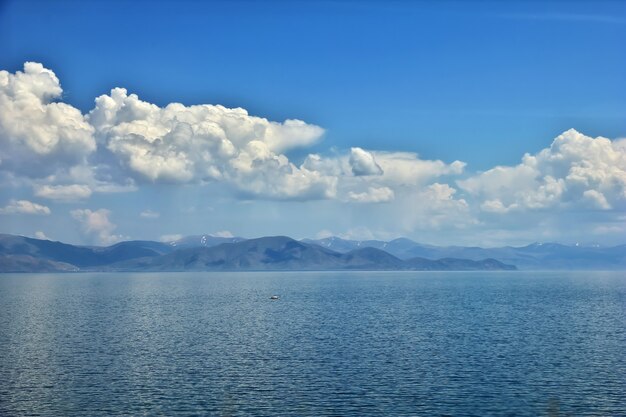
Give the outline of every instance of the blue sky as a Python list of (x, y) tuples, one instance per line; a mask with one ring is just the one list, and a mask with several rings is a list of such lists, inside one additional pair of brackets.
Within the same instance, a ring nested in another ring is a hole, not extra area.
[[(550, 240), (618, 243), (625, 230), (624, 153), (621, 138), (626, 137), (626, 50), (626, 5), (622, 2), (197, 2), (4, 2), (0, 6), (0, 69), (15, 75), (27, 61), (40, 63), (58, 77), (63, 92), (53, 99), (78, 109), (85, 118), (94, 107), (94, 99), (119, 86), (162, 109), (174, 101), (186, 106), (207, 104), (246, 109), (248, 114), (280, 123), (295, 118), (324, 132), (299, 131), (269, 147), (269, 159), (285, 157), (296, 169), (294, 176), (306, 176), (306, 183), (269, 184), (278, 174), (259, 162), (264, 171), (242, 178), (239, 165), (218, 163), (219, 178), (208, 178), (201, 161), (185, 158), (185, 151), (197, 155), (206, 150), (197, 138), (172, 152), (194, 166), (190, 175), (175, 178), (131, 164), (156, 164), (155, 160), (138, 161), (129, 149), (127, 135), (96, 127), (92, 135), (98, 149), (84, 150), (71, 157), (57, 149), (28, 158), (21, 146), (30, 139), (10, 126), (0, 127), (2, 159), (55, 166), (40, 173), (0, 163), (4, 174), (0, 202), (4, 212), (0, 220), (3, 231), (87, 243), (105, 243), (120, 238), (158, 239), (162, 235), (227, 231), (238, 235), (289, 234), (295, 237), (334, 234), (357, 238), (406, 236), (433, 243), (502, 244)], [(81, 198), (51, 198), (45, 187), (83, 186)], [(47, 207), (50, 214), (30, 215), (19, 200)], [(406, 162), (406, 172), (393, 176), (385, 166), (396, 167), (398, 158)], [(104, 183), (127, 187), (121, 192), (96, 191), (96, 179), (102, 191)], [(321, 156), (324, 167), (311, 168), (310, 154)], [(522, 160), (524, 154), (536, 155), (548, 149), (537, 163)], [(354, 163), (369, 163), (370, 169), (357, 176)], [(573, 128), (578, 132), (567, 135), (551, 148), (556, 137)], [(101, 166), (96, 175), (84, 174), (87, 167)], [(82, 165), (83, 177), (68, 172)], [(267, 182), (253, 187), (251, 178), (263, 179)], [(436, 168), (423, 161), (439, 161), (443, 166)], [(245, 150), (246, 162), (257, 151)], [(566, 159), (568, 167), (554, 161)], [(588, 156), (603, 146), (596, 157)]]

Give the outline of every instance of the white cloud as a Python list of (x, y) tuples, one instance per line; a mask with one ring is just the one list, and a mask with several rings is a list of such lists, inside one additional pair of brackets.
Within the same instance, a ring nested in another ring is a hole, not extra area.
[[(143, 101), (123, 89), (113, 89), (110, 94), (98, 97), (94, 109), (85, 117), (78, 109), (60, 102), (62, 91), (57, 75), (40, 64), (26, 63), (22, 72), (0, 71), (0, 180), (3, 186), (33, 189), (34, 196), (59, 201), (74, 201), (88, 198), (94, 194), (134, 191), (146, 185), (168, 183), (196, 186), (214, 183), (219, 184), (203, 190), (205, 196), (215, 191), (218, 200), (225, 191), (252, 204), (253, 199), (295, 200), (334, 199), (338, 202), (318, 202), (348, 213), (345, 218), (350, 227), (366, 223), (378, 236), (397, 226), (398, 234), (432, 230), (471, 228), (481, 221), (480, 230), (507, 230), (498, 236), (522, 236), (519, 225), (546, 220), (540, 227), (522, 233), (548, 233), (547, 237), (560, 235), (569, 226), (563, 218), (576, 219), (581, 234), (604, 230), (617, 230), (623, 222), (614, 219), (626, 209), (626, 139), (591, 138), (573, 130), (562, 133), (546, 148), (535, 154), (525, 154), (518, 165), (496, 167), (455, 182), (453, 177), (463, 175), (465, 163), (423, 159), (413, 152), (386, 152), (353, 147), (345, 151), (330, 151), (330, 155), (310, 154), (300, 166), (290, 159), (291, 150), (309, 147), (322, 139), (324, 129), (298, 120), (276, 122), (250, 115), (245, 109), (210, 105), (187, 106), (175, 103), (162, 107)], [(106, 210), (73, 212), (91, 238), (108, 243), (119, 238)], [(49, 208), (26, 200), (11, 201), (0, 213), (46, 214)], [(180, 209), (186, 213), (207, 203), (207, 199), (187, 202), (192, 206)], [(143, 218), (157, 218), (158, 212), (147, 210), (139, 215)]]
[(326, 157), (315, 154), (308, 155), (301, 167), (328, 177), (335, 178), (337, 182), (335, 198), (345, 201), (364, 203), (374, 203), (394, 200), (398, 194), (412, 193), (432, 183), (434, 179), (448, 175), (459, 175), (464, 171), (465, 163), (458, 161), (448, 164), (438, 160), (421, 160), (417, 154), (408, 152), (387, 152), (364, 150), (360, 148), (352, 148), (349, 154), (342, 154)]
[[(424, 185), (438, 177), (446, 175), (458, 175), (462, 173), (466, 164), (460, 161), (454, 161), (450, 165), (438, 160), (422, 160), (416, 153), (406, 152), (387, 152), (352, 148), (349, 155), (339, 155), (328, 157), (312, 154), (308, 156), (302, 166), (306, 169), (319, 172), (329, 176), (344, 177), (361, 177), (352, 179), (364, 182), (385, 184), (391, 187)], [(358, 167), (355, 172), (354, 164)]]
[(93, 192), (100, 193), (119, 193), (136, 191), (138, 188), (132, 179), (125, 176), (120, 172), (119, 167), (112, 162), (105, 163), (101, 162), (95, 162), (90, 165), (80, 165), (70, 168), (67, 173), (64, 172), (49, 176), (45, 180), (50, 183), (77, 183), (89, 187)]
[(591, 138), (571, 129), (557, 137), (549, 148), (544, 149), (535, 155), (525, 154), (521, 163), (515, 166), (499, 166), (464, 180), (458, 181), (459, 187), (480, 199), (485, 199), (481, 206), (485, 211), (505, 212), (510, 210), (541, 209), (561, 206), (565, 209), (569, 207), (593, 207), (604, 210), (619, 206), (623, 207), (626, 200), (626, 150), (621, 141), (614, 142), (604, 137)]
[[(296, 167), (284, 155), (270, 156), (266, 159), (258, 153), (256, 157), (251, 157), (251, 153), (243, 152), (233, 163), (234, 168), (233, 175), (229, 174), (229, 182), (235, 185), (244, 196), (256, 196), (269, 199), (291, 199), (300, 200), (333, 198), (336, 196), (337, 178), (325, 175), (319, 172)], [(257, 143), (253, 146), (263, 146)]]
[[(227, 182), (240, 194), (271, 199), (298, 199), (333, 198), (337, 180), (297, 167), (283, 153), (301, 147), (309, 146), (321, 139), (323, 128), (297, 120), (287, 120), (281, 123), (249, 115), (244, 109), (210, 105), (185, 106), (176, 102), (163, 108), (140, 100), (136, 95), (128, 95), (125, 89), (113, 89), (110, 94), (97, 97), (95, 107), (86, 118), (78, 109), (56, 101), (63, 93), (56, 74), (37, 63), (26, 63), (23, 72), (0, 72), (0, 169), (21, 176), (46, 179), (36, 184), (42, 196), (52, 199), (65, 192), (78, 192), (80, 198), (88, 197), (85, 186), (92, 192), (106, 192), (131, 191), (137, 189), (132, 178), (158, 183), (201, 183), (214, 181)], [(125, 172), (127, 177), (120, 177), (119, 172)], [(94, 135), (99, 139), (98, 150)], [(73, 185), (84, 186), (80, 191)]]
[(617, 235), (623, 237), (626, 233), (626, 222), (624, 222), (626, 219), (622, 219), (622, 224), (612, 224), (596, 226), (591, 233), (598, 235), (604, 236), (605, 235)]
[(172, 103), (163, 108), (141, 100), (134, 94), (129, 95), (125, 89), (115, 88), (109, 94), (96, 98), (96, 107), (89, 113), (89, 121), (96, 127), (97, 135), (108, 150), (117, 157), (133, 176), (144, 181), (178, 183), (224, 181), (236, 186), (242, 193), (270, 198), (326, 198), (333, 195), (334, 180), (308, 170), (299, 168), (289, 161), (283, 152), (296, 148), (310, 145), (318, 141), (324, 132), (322, 128), (297, 120), (287, 120), (283, 123), (271, 122), (266, 119), (249, 115), (246, 110), (239, 108), (232, 109), (217, 105), (203, 105), (185, 106), (179, 103)]
[(96, 145), (93, 135), (94, 129), (85, 119), (79, 110), (67, 104), (53, 101), (61, 96), (62, 90), (58, 79), (55, 74), (38, 63), (26, 62), (23, 71), (18, 71), (14, 74), (0, 70), (0, 169), (10, 171), (29, 177), (41, 177), (62, 168), (82, 163), (88, 155), (95, 151)]
[(271, 122), (266, 119), (249, 115), (244, 108), (228, 108), (218, 105), (201, 105), (185, 106), (179, 103), (171, 103), (163, 108), (141, 100), (134, 94), (128, 95), (126, 89), (114, 88), (109, 95), (102, 95), (96, 99), (96, 107), (89, 113), (89, 120), (99, 133), (118, 141), (126, 139), (130, 136), (135, 135), (152, 144), (159, 139), (173, 145), (183, 145), (187, 142), (192, 142), (197, 146), (204, 142), (204, 149), (216, 154), (229, 155), (253, 141), (260, 141), (266, 144), (270, 151), (280, 153), (294, 148), (308, 146), (318, 141), (324, 132), (323, 128), (297, 120), (287, 120), (283, 123)]
[(35, 186), (34, 194), (39, 197), (55, 200), (66, 201), (74, 201), (89, 198), (93, 192), (91, 190), (87, 185), (74, 184), (70, 185), (39, 185)]
[[(425, 213), (430, 213), (427, 220), (433, 225), (439, 226), (439, 223), (447, 222), (461, 222), (465, 221), (462, 213), (466, 213), (470, 207), (465, 199), (455, 197), (457, 190), (447, 184), (434, 183), (417, 193), (415, 207), (419, 207), (418, 211)], [(475, 220), (469, 220), (471, 224)]]
[(18, 214), (41, 215), (49, 215), (52, 211), (46, 206), (31, 202), (27, 200), (10, 200), (9, 204), (3, 208), (0, 208), (0, 214)]
[(108, 219), (111, 213), (108, 209), (100, 209), (93, 211), (89, 209), (77, 209), (70, 212), (73, 218), (80, 222), (82, 232), (87, 236), (93, 239), (96, 243), (104, 245), (110, 245), (127, 238), (125, 236), (113, 234), (113, 231), (118, 227)]
[(362, 192), (358, 193), (352, 191), (348, 192), (348, 200), (361, 203), (374, 203), (387, 202), (393, 200), (395, 195), (393, 190), (388, 187), (369, 187), (366, 192)]
[(235, 236), (230, 232), (231, 231), (225, 230), (223, 231), (219, 231), (211, 234), (211, 236), (218, 237), (227, 238), (231, 238)]
[(332, 231), (325, 229), (323, 229), (316, 233), (315, 238), (316, 239), (322, 239), (335, 236), (335, 235)]
[(419, 230), (463, 229), (476, 224), (476, 220), (471, 213), (470, 206), (464, 198), (457, 198), (458, 191), (446, 183), (434, 183), (404, 196), (399, 202), (396, 208), (398, 212), (393, 216), (395, 222), (402, 226), (405, 231), (409, 233)]
[(160, 217), (160, 213), (148, 209), (141, 212), (140, 215), (141, 218), (152, 219), (156, 219)]
[(504, 205), (500, 200), (496, 198), (497, 199), (488, 200), (483, 202), (480, 207), (483, 211), (495, 213), (507, 213), (519, 207), (518, 204), (513, 203), (507, 206)]
[(301, 167), (310, 171), (317, 172), (323, 175), (335, 177), (344, 176), (350, 176), (354, 175), (349, 162), (349, 157), (345, 155), (325, 157), (318, 154), (309, 154), (306, 158)]
[(52, 240), (42, 231), (36, 231), (34, 235), (34, 236), (36, 239), (45, 240)]
[(377, 164), (373, 154), (357, 147), (351, 148), (349, 160), (352, 172), (355, 176), (376, 175), (384, 174), (382, 168)]
[(371, 240), (376, 238), (375, 234), (367, 227), (363, 226), (359, 226), (350, 229), (345, 232), (336, 234), (336, 236), (346, 240)]
[(583, 198), (586, 199), (592, 203), (593, 207), (598, 208), (603, 210), (607, 210), (611, 208), (611, 206), (608, 202), (604, 194), (596, 190), (590, 189), (592, 190), (587, 190), (583, 192)]
[(389, 184), (406, 185), (419, 185), (424, 184), (438, 177), (445, 175), (457, 175), (462, 173), (466, 164), (460, 161), (455, 161), (450, 164), (447, 164), (439, 160), (421, 160), (417, 154), (408, 152), (372, 152), (384, 172), (383, 176), (385, 182)]
[[(416, 154), (399, 152), (379, 152), (353, 147), (348, 154), (327, 158), (311, 154), (300, 167), (290, 161), (285, 153), (293, 149), (310, 146), (320, 140), (324, 132), (321, 127), (298, 120), (287, 120), (281, 123), (250, 115), (243, 108), (228, 108), (218, 105), (185, 105), (175, 102), (163, 107), (144, 101), (122, 88), (114, 88), (109, 94), (98, 97), (94, 108), (86, 117), (69, 105), (52, 101), (62, 94), (59, 81), (53, 72), (36, 63), (26, 63), (24, 72), (11, 73), (0, 72), (0, 110), (4, 109), (0, 130), (2, 140), (0, 169), (37, 178), (33, 185), (36, 195), (46, 198), (68, 201), (87, 198), (94, 192), (121, 192), (137, 190), (136, 181), (159, 183), (198, 184), (218, 182), (228, 185), (235, 193), (246, 198), (308, 200), (313, 199), (339, 199), (343, 201), (376, 202), (392, 200), (399, 187), (412, 187), (426, 185), (437, 177), (462, 173), (465, 164), (458, 161), (448, 164), (438, 161), (421, 160)], [(59, 117), (42, 117), (48, 113)]]
[(165, 235), (161, 235), (159, 239), (162, 242), (167, 243), (177, 241), (183, 238), (183, 235), (181, 234), (167, 234)]

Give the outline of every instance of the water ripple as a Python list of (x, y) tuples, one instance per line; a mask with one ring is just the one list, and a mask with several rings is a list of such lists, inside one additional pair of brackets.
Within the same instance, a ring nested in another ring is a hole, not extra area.
[[(270, 415), (359, 416), (380, 415), (409, 416), (567, 415), (626, 416), (626, 280), (618, 273), (514, 273), (263, 273), (0, 275), (0, 415), (32, 416), (179, 415), (254, 416)], [(280, 301), (268, 300), (271, 294), (280, 294)]]

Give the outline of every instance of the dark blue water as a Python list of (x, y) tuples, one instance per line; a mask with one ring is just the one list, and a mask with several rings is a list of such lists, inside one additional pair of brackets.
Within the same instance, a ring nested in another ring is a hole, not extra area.
[[(430, 415), (567, 415), (626, 416), (626, 278), (623, 273), (247, 273), (0, 275), (0, 415), (90, 416), (109, 415), (309, 415), (313, 416)], [(282, 296), (277, 302), (268, 299), (273, 293)]]

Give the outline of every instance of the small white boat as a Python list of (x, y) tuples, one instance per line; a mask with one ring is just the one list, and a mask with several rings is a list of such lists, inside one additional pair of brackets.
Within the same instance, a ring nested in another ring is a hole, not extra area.
[(277, 295), (273, 295), (269, 298), (272, 300), (278, 300), (280, 297)]

